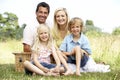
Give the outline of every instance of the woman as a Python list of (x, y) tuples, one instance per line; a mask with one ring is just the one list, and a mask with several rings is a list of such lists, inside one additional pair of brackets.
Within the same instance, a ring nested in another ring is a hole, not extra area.
[(67, 57), (65, 55), (61, 54), (61, 51), (60, 53), (59, 48), (65, 36), (69, 34), (68, 27), (69, 18), (68, 15), (66, 8), (58, 8), (60, 9), (56, 9), (54, 13), (54, 25), (52, 31), (52, 35), (54, 40), (56, 44), (56, 48), (59, 49), (57, 51), (59, 52), (57, 52), (60, 59), (62, 63), (65, 67), (66, 68), (66, 72), (63, 74), (66, 75), (72, 74), (72, 72), (70, 68), (69, 68), (67, 63), (65, 59)]
[(69, 34), (68, 28), (68, 24), (69, 20), (67, 10), (64, 8), (58, 8), (60, 9), (56, 9), (54, 13), (54, 25), (52, 30), (52, 34), (54, 39), (56, 43), (56, 47), (57, 45), (58, 49), (61, 44), (64, 38), (67, 34)]

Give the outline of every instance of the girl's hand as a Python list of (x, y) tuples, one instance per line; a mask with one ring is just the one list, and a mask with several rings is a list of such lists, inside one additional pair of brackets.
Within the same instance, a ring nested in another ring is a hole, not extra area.
[(49, 70), (51, 69), (46, 68), (45, 67), (43, 71), (46, 73), (51, 71)]

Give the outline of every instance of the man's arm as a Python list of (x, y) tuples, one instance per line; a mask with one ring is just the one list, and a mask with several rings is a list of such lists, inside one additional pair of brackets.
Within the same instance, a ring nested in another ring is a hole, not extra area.
[(23, 43), (23, 51), (26, 52), (31, 52), (32, 51), (30, 45)]

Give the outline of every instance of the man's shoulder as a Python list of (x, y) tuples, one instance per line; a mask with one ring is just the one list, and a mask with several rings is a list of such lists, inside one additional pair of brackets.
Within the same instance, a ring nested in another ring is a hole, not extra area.
[(27, 25), (25, 28), (25, 30), (35, 30), (39, 24), (37, 21), (34, 21), (30, 23), (25, 24)]
[(52, 23), (51, 22), (47, 20), (45, 23), (47, 25), (52, 29)]
[[(37, 20), (33, 20), (33, 21), (26, 24), (27, 26), (26, 25), (25, 30), (32, 30), (32, 31), (36, 30), (39, 25), (40, 25), (38, 21)], [(50, 27), (53, 25), (48, 21), (47, 21), (44, 23)]]

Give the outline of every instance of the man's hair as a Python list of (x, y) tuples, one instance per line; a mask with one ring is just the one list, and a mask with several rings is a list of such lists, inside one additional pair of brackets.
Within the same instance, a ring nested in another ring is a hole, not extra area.
[(37, 5), (36, 12), (37, 12), (40, 6), (42, 7), (46, 7), (48, 10), (48, 14), (50, 12), (50, 8), (49, 4), (48, 4), (45, 2), (41, 2)]

